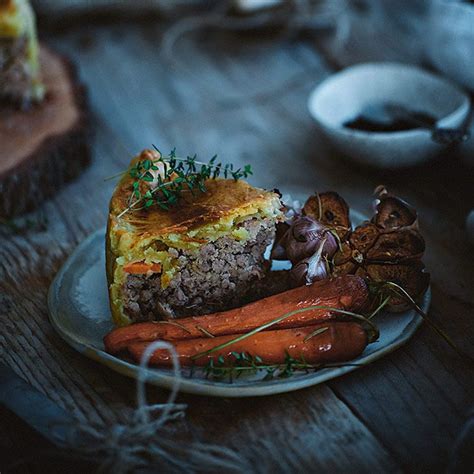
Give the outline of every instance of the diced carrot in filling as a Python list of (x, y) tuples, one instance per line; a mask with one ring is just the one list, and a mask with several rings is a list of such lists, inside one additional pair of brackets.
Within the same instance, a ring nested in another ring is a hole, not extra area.
[(124, 267), (124, 272), (131, 274), (145, 274), (149, 272), (153, 273), (157, 273), (161, 272), (162, 266), (158, 263), (150, 263), (150, 264), (143, 262), (129, 262)]

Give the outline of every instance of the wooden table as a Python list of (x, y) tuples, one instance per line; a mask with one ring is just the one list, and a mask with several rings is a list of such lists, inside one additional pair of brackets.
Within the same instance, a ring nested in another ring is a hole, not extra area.
[[(474, 295), (472, 253), (464, 231), (464, 217), (473, 203), (472, 171), (452, 155), (415, 169), (394, 172), (370, 170), (342, 160), (323, 146), (305, 106), (310, 89), (330, 74), (335, 60), (318, 53), (313, 44), (281, 37), (211, 33), (192, 35), (179, 42), (174, 55), (179, 65), (171, 65), (160, 56), (159, 43), (165, 24), (152, 21), (142, 24), (93, 24), (48, 34), (46, 41), (75, 58), (89, 90), (93, 116), (93, 164), (83, 175), (43, 206), (40, 212), (48, 218), (45, 230), (34, 226), (17, 234), (2, 225), (0, 245), (0, 303), (2, 359), (18, 374), (80, 420), (120, 421), (125, 410), (134, 406), (135, 383), (76, 353), (55, 334), (47, 319), (46, 295), (50, 282), (66, 258), (87, 235), (104, 225), (108, 203), (114, 184), (102, 179), (123, 169), (133, 154), (153, 143), (166, 150), (176, 146), (179, 151), (209, 157), (216, 153), (223, 159), (240, 164), (251, 163), (255, 172), (252, 183), (301, 196), (335, 188), (358, 210), (370, 212), (372, 190), (381, 182), (416, 206), (427, 243), (426, 263), (432, 275), (432, 318), (449, 333), (460, 347), (472, 353)], [(203, 440), (234, 447), (259, 472), (444, 472), (456, 438), (469, 415), (474, 394), (474, 372), (430, 329), (424, 325), (407, 345), (381, 360), (326, 384), (278, 396), (249, 399), (220, 399), (181, 395), (178, 399), (190, 405), (181, 430)], [(15, 460), (37, 456), (36, 452), (49, 446), (15, 417), (3, 410), (0, 437), (3, 465)], [(18, 468), (18, 472), (44, 472), (46, 457)], [(52, 463), (59, 472), (72, 471), (79, 465), (64, 459)], [(150, 387), (150, 400), (165, 400), (165, 391)]]

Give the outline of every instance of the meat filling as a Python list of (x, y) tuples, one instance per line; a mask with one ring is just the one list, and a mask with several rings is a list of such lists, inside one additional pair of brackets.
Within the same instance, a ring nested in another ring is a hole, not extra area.
[(241, 305), (246, 299), (253, 282), (263, 279), (269, 266), (262, 255), (274, 237), (275, 227), (272, 221), (253, 219), (245, 222), (241, 225), (249, 232), (250, 238), (245, 241), (239, 241), (227, 236), (220, 238), (201, 247), (196, 254), (169, 248), (169, 253), (174, 253), (178, 261), (179, 268), (168, 287), (161, 288), (160, 274), (144, 275), (129, 275), (123, 287), (126, 314), (134, 321), (144, 321), (162, 319), (164, 314), (171, 314), (176, 317), (204, 314), (227, 309)]

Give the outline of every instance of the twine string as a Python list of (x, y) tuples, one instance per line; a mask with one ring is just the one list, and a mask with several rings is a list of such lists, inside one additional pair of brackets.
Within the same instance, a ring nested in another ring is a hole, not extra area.
[[(137, 415), (140, 417), (143, 424), (151, 423), (149, 413), (156, 410), (162, 410), (161, 416), (154, 423), (155, 430), (159, 428), (168, 420), (171, 412), (176, 410), (176, 414), (183, 413), (187, 406), (184, 404), (176, 404), (174, 403), (178, 394), (181, 382), (180, 369), (180, 365), (175, 348), (172, 344), (164, 341), (155, 341), (147, 346), (141, 358), (139, 366), (139, 373), (137, 379), (136, 391), (137, 397)], [(159, 349), (163, 349), (168, 350), (172, 358), (173, 370), (173, 383), (170, 394), (165, 404), (159, 404), (149, 405), (146, 399), (146, 382), (149, 373), (148, 370), (149, 361), (154, 352)]]
[[(71, 432), (71, 436), (63, 446), (81, 458), (99, 460), (98, 472), (113, 472), (117, 474), (126, 474), (144, 468), (162, 469), (166, 472), (174, 473), (213, 472), (246, 472), (252, 467), (231, 448), (195, 440), (185, 443), (177, 439), (167, 425), (171, 422), (184, 418), (187, 404), (175, 403), (181, 384), (181, 378), (179, 358), (173, 345), (164, 341), (155, 341), (147, 346), (141, 358), (138, 371), (136, 389), (137, 407), (125, 422), (108, 425), (103, 422), (81, 421)], [(172, 361), (173, 382), (166, 403), (149, 404), (146, 395), (146, 383), (151, 374), (149, 367), (150, 360), (154, 352), (161, 349), (169, 351)], [(161, 412), (157, 419), (152, 415)]]

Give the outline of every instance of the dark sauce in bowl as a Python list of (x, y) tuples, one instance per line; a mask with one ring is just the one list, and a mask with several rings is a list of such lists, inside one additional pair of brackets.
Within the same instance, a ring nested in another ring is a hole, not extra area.
[(412, 130), (436, 125), (437, 119), (431, 115), (421, 112), (410, 112), (410, 119), (396, 118), (389, 122), (373, 120), (362, 115), (359, 115), (352, 119), (343, 123), (344, 127), (356, 130), (372, 132), (394, 132)]

